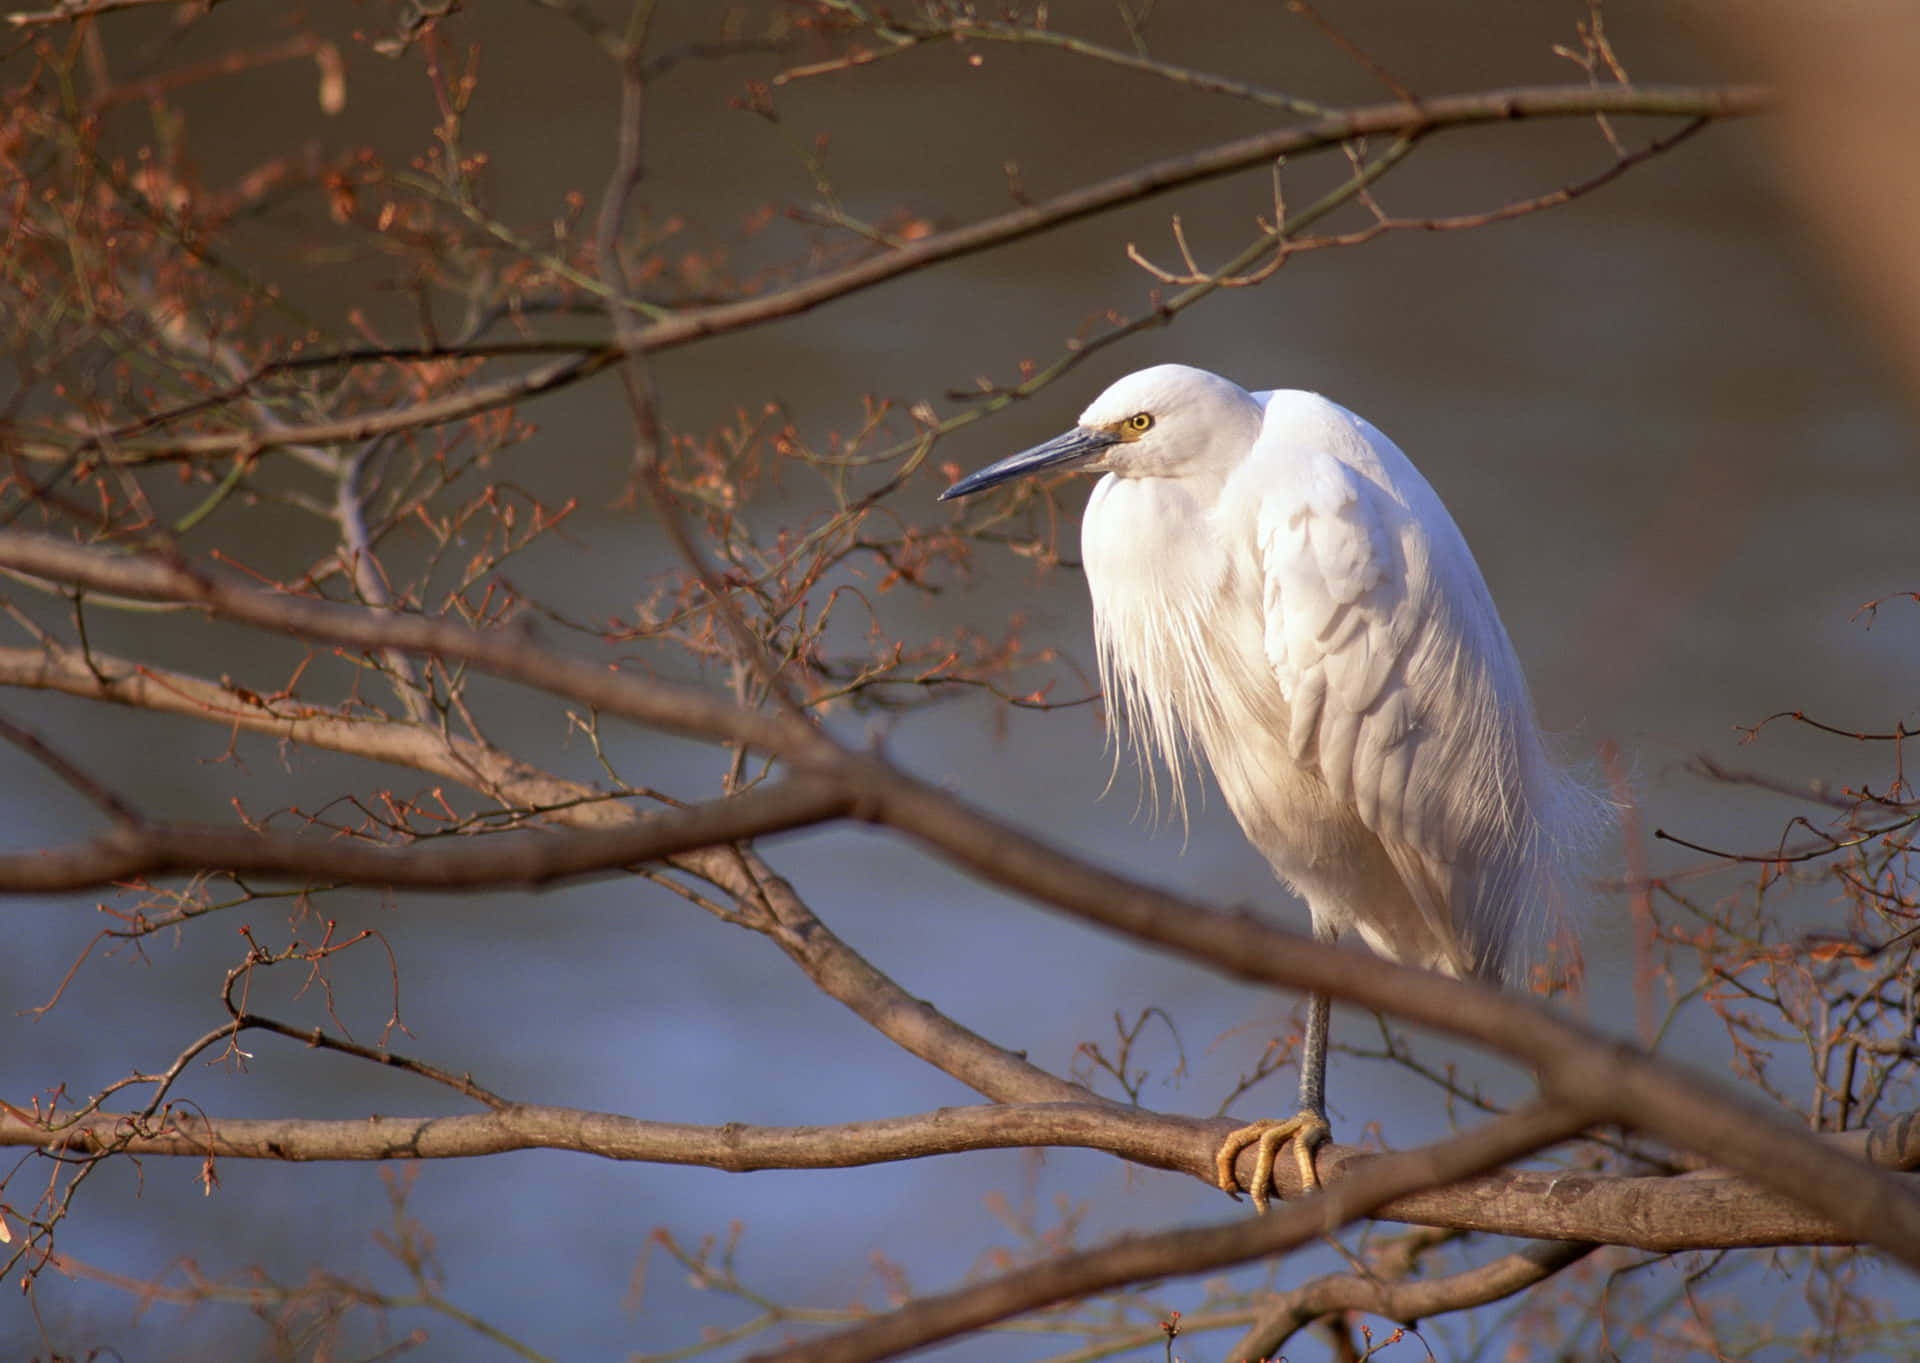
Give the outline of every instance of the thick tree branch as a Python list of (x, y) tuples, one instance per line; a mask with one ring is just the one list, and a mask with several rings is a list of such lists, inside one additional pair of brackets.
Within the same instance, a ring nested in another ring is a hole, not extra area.
[[(745, 902), (762, 903), (775, 924), (767, 934), (823, 993), (841, 1003), (898, 1046), (988, 1098), (1000, 1103), (1106, 1103), (1089, 1091), (1029, 1062), (1023, 1055), (993, 1044), (906, 990), (874, 966), (819, 919), (784, 878), (778, 877), (752, 849), (744, 849), (721, 865), (703, 865), (698, 872)], [(903, 903), (903, 913), (927, 907)]]
[[(554, 776), (488, 745), (448, 735), (438, 728), (405, 723), (357, 721), (286, 697), (268, 697), (248, 688), (136, 663), (93, 650), (85, 655), (50, 644), (47, 648), (0, 649), (0, 682), (194, 718), (221, 726), (423, 771), (459, 782), (510, 809), (539, 811), (542, 822), (590, 830), (635, 828), (643, 812), (588, 785)], [(1096, 1102), (1092, 1095), (965, 1028), (876, 969), (816, 916), (788, 884), (748, 848), (708, 847), (668, 856), (668, 865), (713, 885), (740, 903), (762, 905), (769, 920), (763, 932), (822, 990), (902, 1048), (986, 1096), (1000, 1102)]]
[[(136, 1155), (313, 1161), (470, 1158), (528, 1149), (564, 1150), (614, 1160), (703, 1167), (739, 1173), (776, 1169), (848, 1168), (983, 1150), (1037, 1147), (1090, 1149), (1212, 1183), (1214, 1152), (1236, 1121), (1173, 1116), (1096, 1101), (955, 1108), (883, 1120), (800, 1127), (710, 1126), (657, 1122), (571, 1108), (510, 1104), (483, 1113), (424, 1117), (374, 1116), (351, 1120), (221, 1118), (179, 1108), (149, 1119), (126, 1113), (95, 1113), (75, 1122), (36, 1122), (19, 1110), (0, 1109), (0, 1145), (88, 1153), (110, 1150)], [(1847, 1243), (1838, 1228), (1751, 1181), (1718, 1172), (1664, 1178), (1503, 1170), (1404, 1193), (1373, 1208), (1371, 1216), (1460, 1231), (1633, 1247), (1651, 1251)], [(1362, 1177), (1377, 1163), (1401, 1157), (1332, 1145), (1320, 1152), (1319, 1169), (1330, 1186)], [(1385, 1315), (1427, 1315), (1411, 1298)]]
[(1138, 885), (1042, 844), (872, 757), (846, 752), (798, 720), (739, 710), (694, 688), (672, 687), (556, 657), (508, 631), (482, 632), (445, 621), (383, 615), (245, 587), (154, 558), (116, 558), (40, 535), (0, 534), (0, 565), (99, 590), (200, 604), (227, 618), (364, 648), (398, 647), (439, 653), (639, 721), (746, 742), (787, 756), (808, 773), (836, 782), (854, 800), (854, 816), (898, 829), (983, 878), (1068, 913), (1249, 980), (1322, 992), (1492, 1047), (1533, 1066), (1549, 1096), (1580, 1104), (1598, 1119), (1631, 1125), (1753, 1178), (1830, 1219), (1850, 1238), (1880, 1245), (1920, 1268), (1920, 1195), (1861, 1162), (1837, 1159), (1784, 1118), (1715, 1083), (1650, 1058), (1537, 1002), (1331, 947)]
[(224, 618), (307, 639), (376, 651), (393, 648), (463, 659), (490, 672), (666, 731), (723, 742), (737, 742), (800, 763), (829, 751), (831, 746), (812, 727), (789, 716), (751, 712), (701, 688), (626, 674), (547, 651), (516, 631), (482, 631), (448, 620), (388, 613), (244, 585), (229, 577), (199, 573), (182, 563), (157, 556), (122, 556), (25, 531), (0, 532), (0, 565), (35, 576), (127, 597), (200, 605)]
[(52, 1131), (0, 1108), (0, 1144), (84, 1152), (114, 1148), (130, 1154), (310, 1161), (468, 1158), (529, 1149), (568, 1150), (615, 1160), (704, 1167), (738, 1173), (766, 1170), (848, 1168), (969, 1151), (1037, 1146), (1102, 1148), (1140, 1163), (1164, 1164), (1169, 1150), (1206, 1139), (1201, 1129), (1225, 1125), (1137, 1112), (1098, 1102), (942, 1109), (910, 1117), (819, 1126), (759, 1127), (735, 1123), (717, 1127), (658, 1122), (569, 1108), (517, 1104), (489, 1112), (436, 1117), (373, 1117), (351, 1120), (225, 1119), (177, 1108), (144, 1124), (128, 1114), (98, 1114)]
[(1353, 952), (1312, 943), (1309, 938), (1152, 891), (1029, 839), (908, 778), (893, 776), (875, 803), (877, 821), (904, 830), (985, 879), (1045, 904), (1248, 980), (1325, 993), (1485, 1045), (1532, 1066), (1548, 1096), (1591, 1105), (1598, 1120), (1629, 1125), (1743, 1173), (1920, 1267), (1920, 1194), (1861, 1162), (1835, 1159), (1802, 1129), (1722, 1084), (1656, 1061), (1529, 998), (1469, 985)]
[(756, 1363), (861, 1363), (893, 1357), (1035, 1309), (1149, 1279), (1206, 1272), (1290, 1249), (1371, 1213), (1398, 1196), (1464, 1178), (1524, 1156), (1576, 1133), (1586, 1122), (1579, 1110), (1544, 1102), (1493, 1120), (1474, 1130), (1421, 1149), (1378, 1158), (1354, 1176), (1260, 1218), (1248, 1218), (1220, 1226), (1178, 1230), (1123, 1239), (1097, 1249), (1068, 1255), (949, 1293), (920, 1299), (860, 1326), (753, 1358)]
[(153, 712), (192, 718), (223, 728), (412, 769), (454, 780), (510, 809), (540, 811), (543, 821), (584, 829), (632, 827), (643, 818), (642, 812), (590, 785), (557, 777), (485, 744), (446, 733), (438, 726), (409, 722), (369, 722), (285, 696), (270, 696), (227, 680), (219, 682), (93, 650), (83, 653), (51, 643), (41, 648), (0, 648), (0, 685), (37, 689)]

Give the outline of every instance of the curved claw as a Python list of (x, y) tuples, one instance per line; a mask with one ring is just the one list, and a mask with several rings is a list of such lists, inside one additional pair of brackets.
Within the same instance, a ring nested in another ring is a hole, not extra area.
[(1273, 1167), (1279, 1146), (1291, 1140), (1303, 1188), (1312, 1192), (1320, 1187), (1314, 1163), (1314, 1150), (1330, 1138), (1330, 1127), (1323, 1116), (1310, 1110), (1305, 1110), (1285, 1120), (1263, 1119), (1228, 1134), (1216, 1156), (1220, 1188), (1233, 1197), (1239, 1190), (1234, 1164), (1240, 1152), (1250, 1145), (1259, 1144), (1252, 1186), (1247, 1190), (1258, 1212), (1264, 1214), (1269, 1204)]

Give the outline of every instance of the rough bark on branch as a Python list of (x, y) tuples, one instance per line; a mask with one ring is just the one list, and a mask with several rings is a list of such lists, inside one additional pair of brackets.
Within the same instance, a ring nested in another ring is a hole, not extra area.
[[(179, 1108), (145, 1121), (128, 1113), (97, 1113), (69, 1124), (33, 1122), (23, 1112), (0, 1109), (0, 1145), (85, 1153), (312, 1161), (470, 1158), (527, 1149), (565, 1150), (614, 1160), (697, 1166), (739, 1173), (761, 1170), (843, 1168), (983, 1150), (1038, 1147), (1094, 1149), (1212, 1183), (1214, 1151), (1239, 1122), (1224, 1118), (1185, 1118), (1095, 1101), (943, 1109), (907, 1117), (804, 1127), (710, 1126), (657, 1122), (571, 1108), (518, 1104), (483, 1113), (430, 1117), (375, 1116), (350, 1120), (221, 1118)], [(1664, 1251), (1848, 1243), (1839, 1229), (1778, 1194), (1721, 1171), (1656, 1177), (1504, 1170), (1396, 1197), (1371, 1211), (1376, 1218), (1456, 1230)], [(1326, 1146), (1317, 1155), (1320, 1174), (1331, 1187), (1395, 1156), (1348, 1146)], [(1284, 1170), (1290, 1197), (1302, 1193), (1291, 1167)]]
[(374, 612), (252, 588), (157, 557), (117, 557), (48, 536), (0, 532), (0, 566), (92, 589), (199, 605), (219, 616), (328, 642), (436, 653), (643, 723), (759, 747), (790, 759), (801, 770), (840, 783), (853, 800), (853, 816), (907, 833), (955, 865), (1058, 910), (1254, 982), (1318, 991), (1488, 1046), (1533, 1067), (1549, 1097), (1579, 1106), (1594, 1121), (1619, 1122), (1726, 1165), (1833, 1221), (1847, 1239), (1875, 1243), (1920, 1269), (1920, 1193), (1860, 1161), (1838, 1159), (1784, 1117), (1719, 1084), (1653, 1059), (1534, 1000), (1395, 965), (1180, 899), (1124, 879), (1033, 839), (873, 757), (844, 750), (802, 720), (742, 709), (697, 688), (664, 685), (554, 655), (513, 631), (478, 631), (452, 622)]
[(1376, 1211), (1399, 1196), (1468, 1177), (1538, 1150), (1575, 1133), (1586, 1122), (1580, 1110), (1553, 1103), (1540, 1103), (1494, 1119), (1473, 1130), (1420, 1149), (1379, 1157), (1338, 1184), (1258, 1218), (1129, 1238), (1036, 1265), (953, 1292), (919, 1299), (873, 1321), (771, 1354), (754, 1355), (753, 1363), (870, 1363), (976, 1330), (1032, 1309), (1163, 1276), (1201, 1273), (1290, 1249)]
[[(592, 830), (634, 828), (643, 812), (588, 785), (554, 776), (491, 746), (447, 734), (437, 726), (359, 721), (294, 701), (108, 655), (49, 646), (43, 649), (0, 649), (0, 684), (50, 689), (69, 695), (192, 718), (213, 724), (431, 773), (460, 783), (511, 810), (539, 811), (542, 823)], [(1090, 1094), (976, 1034), (900, 987), (833, 932), (761, 858), (748, 847), (711, 847), (668, 856), (666, 865), (706, 882), (740, 903), (762, 906), (768, 918), (763, 931), (819, 988), (903, 1049), (997, 1102), (1090, 1102)]]

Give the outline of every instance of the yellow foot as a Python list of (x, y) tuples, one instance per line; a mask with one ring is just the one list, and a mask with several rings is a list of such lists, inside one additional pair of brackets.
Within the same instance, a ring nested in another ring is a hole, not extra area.
[(1249, 1145), (1259, 1144), (1253, 1185), (1247, 1190), (1257, 1210), (1264, 1215), (1268, 1205), (1274, 1161), (1279, 1146), (1291, 1140), (1304, 1189), (1311, 1191), (1320, 1187), (1314, 1164), (1314, 1149), (1330, 1138), (1330, 1129), (1325, 1119), (1312, 1111), (1303, 1111), (1293, 1117), (1283, 1120), (1263, 1119), (1227, 1135), (1216, 1157), (1220, 1188), (1231, 1196), (1237, 1196), (1239, 1189), (1234, 1167), (1237, 1155)]

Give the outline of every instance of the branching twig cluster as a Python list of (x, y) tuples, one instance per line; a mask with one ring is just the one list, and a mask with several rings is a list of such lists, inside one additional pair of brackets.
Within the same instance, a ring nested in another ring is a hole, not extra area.
[[(142, 1157), (198, 1159), (210, 1190), (223, 1160), (436, 1160), (535, 1148), (727, 1170), (837, 1168), (989, 1148), (1081, 1146), (1208, 1181), (1227, 1120), (1149, 1110), (1140, 1047), (1173, 1019), (1146, 1009), (1064, 1076), (972, 1032), (872, 966), (780, 876), (760, 841), (839, 820), (867, 824), (1042, 905), (1249, 981), (1326, 992), (1513, 1057), (1538, 1077), (1536, 1097), (1507, 1111), (1421, 1061), (1391, 1029), (1376, 1058), (1444, 1091), (1476, 1123), (1411, 1151), (1323, 1150), (1324, 1191), (1268, 1218), (1158, 1232), (1084, 1250), (1042, 1234), (974, 1284), (870, 1313), (789, 1306), (748, 1285), (726, 1248), (659, 1239), (660, 1252), (753, 1315), (676, 1358), (806, 1330), (782, 1357), (876, 1360), (1039, 1311), (1090, 1359), (1202, 1330), (1238, 1330), (1247, 1356), (1271, 1355), (1306, 1326), (1360, 1312), (1407, 1324), (1512, 1299), (1576, 1264), (1609, 1291), (1635, 1271), (1607, 1251), (1871, 1244), (1920, 1267), (1913, 1131), (1913, 797), (1897, 758), (1907, 730), (1853, 734), (1896, 753), (1884, 786), (1832, 793), (1756, 863), (1773, 880), (1831, 872), (1848, 893), (1851, 934), (1803, 951), (1756, 905), (1706, 900), (1675, 879), (1651, 884), (1672, 1018), (1696, 1001), (1713, 1011), (1767, 1107), (1693, 1078), (1536, 1002), (1373, 962), (1115, 877), (958, 800), (855, 739), (847, 715), (904, 715), (962, 689), (1032, 708), (1082, 703), (1092, 684), (1017, 618), (950, 624), (931, 609), (991, 556), (1061, 563), (1049, 489), (930, 518), (943, 441), (1039, 392), (1094, 355), (1231, 289), (1267, 284), (1294, 255), (1407, 231), (1476, 231), (1595, 194), (1714, 123), (1768, 105), (1756, 87), (1645, 87), (1629, 81), (1595, 8), (1569, 48), (1582, 83), (1425, 96), (1312, 5), (1289, 5), (1299, 27), (1387, 88), (1389, 102), (1345, 108), (1156, 57), (1147, 5), (1122, 3), (1124, 46), (1054, 29), (1043, 8), (812, 0), (694, 44), (662, 49), (648, 0), (618, 25), (573, 0), (541, 0), (618, 78), (613, 162), (596, 197), (574, 192), (544, 213), (498, 211), (467, 121), (482, 86), (456, 10), (410, 6), (351, 47), (298, 19), (283, 42), (208, 65), (118, 72), (113, 25), (143, 0), (83, 0), (12, 14), (0, 189), (0, 328), (19, 377), (0, 412), (1, 685), (204, 724), (235, 766), (272, 745), (354, 758), (365, 774), (323, 807), (245, 808), (224, 822), (178, 818), (58, 737), (0, 715), (0, 736), (86, 803), (104, 831), (0, 857), (0, 894), (108, 893), (106, 923), (39, 1009), (57, 1017), (70, 981), (101, 958), (230, 923), (240, 941), (207, 1031), (90, 1094), (0, 1094), (0, 1142), (38, 1153), (0, 1178), (9, 1274), (105, 1275), (54, 1245), (94, 1169)], [(591, 876), (649, 880), (777, 947), (808, 980), (894, 1044), (981, 1094), (982, 1106), (812, 1127), (695, 1126), (529, 1102), (392, 1046), (406, 974), (376, 931), (343, 931), (321, 906), (353, 886), (412, 893), (551, 884)], [(647, 203), (656, 84), (734, 62), (756, 63), (740, 107), (776, 128), (799, 91), (940, 51), (1005, 44), (1259, 112), (1275, 126), (1032, 199), (1009, 162), (1010, 206), (972, 222), (938, 224), (918, 208), (858, 215), (813, 147), (801, 159), (820, 200), (768, 206), (730, 234)], [(1203, 266), (1173, 214), (1174, 268), (1126, 248), (1153, 281), (1144, 299), (1098, 309), (1047, 358), (934, 404), (867, 394), (833, 430), (748, 387), (731, 415), (691, 430), (671, 423), (663, 354), (747, 335), (887, 284), (1239, 172), (1263, 177), (1242, 251)], [(164, 129), (171, 98), (269, 61), (312, 61), (336, 106), (352, 63), (369, 55), (414, 66), (435, 114), (421, 150), (402, 162), (357, 149), (301, 150), (211, 185), (182, 139), (126, 140), (114, 112), (143, 101)], [(528, 467), (533, 417), (565, 394), (618, 381), (625, 408), (629, 518), (659, 552), (624, 612), (593, 619), (522, 584), (520, 562), (593, 530)], [(196, 1063), (243, 1067), (259, 1033), (419, 1079), (477, 1108), (454, 1116), (226, 1117), (181, 1093)], [(389, 1244), (408, 1290), (326, 1282), (113, 1281), (145, 1301), (235, 1303), (270, 1318), (292, 1352), (359, 1312), (431, 1311), (528, 1358), (537, 1352), (449, 1300), (397, 1180)], [(1471, 214), (1388, 211), (1393, 172), (1456, 128), (1592, 118), (1608, 159)], [(312, 258), (379, 262), (405, 305), (316, 317), (248, 263), (256, 220), (296, 205)], [(1134, 1285), (1250, 1262), (1369, 1218), (1419, 1229), (1368, 1236), (1342, 1271), (1173, 1316)], [(725, 755), (710, 788), (670, 790), (624, 730), (691, 736)], [(335, 972), (383, 971), (393, 1002), (377, 1038), (355, 1036), (335, 1005)], [(525, 706), (592, 763), (520, 754), (495, 736)], [(1325, 154), (1345, 172), (1311, 204), (1288, 206), (1281, 164)], [(1223, 1110), (1291, 1057), (1278, 1039), (1220, 1105)], [(1790, 1062), (1817, 1077), (1809, 1108), (1778, 1074)], [(291, 1012), (252, 993), (300, 973)], [(1536, 1240), (1472, 1262), (1486, 1232)], [(1572, 1142), (1551, 1170), (1504, 1167)], [(164, 649), (137, 628), (156, 617), (171, 631)]]

